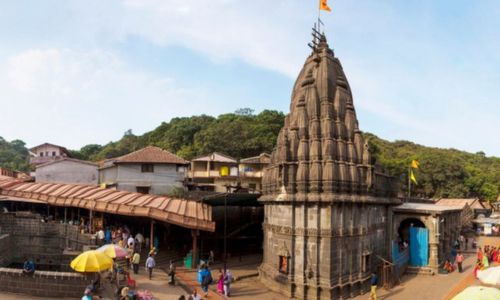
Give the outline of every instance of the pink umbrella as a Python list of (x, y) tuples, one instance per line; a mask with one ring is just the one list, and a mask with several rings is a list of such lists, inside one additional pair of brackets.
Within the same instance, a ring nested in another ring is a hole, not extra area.
[(101, 252), (105, 254), (111, 258), (123, 258), (128, 256), (128, 253), (126, 249), (117, 245), (113, 244), (107, 244), (97, 249), (97, 251)]

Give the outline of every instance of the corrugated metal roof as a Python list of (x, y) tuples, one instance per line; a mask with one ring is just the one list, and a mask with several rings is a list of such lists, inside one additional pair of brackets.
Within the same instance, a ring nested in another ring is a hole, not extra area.
[(40, 203), (46, 203), (52, 205), (70, 207), (78, 207), (108, 213), (124, 215), (146, 217), (188, 228), (215, 232), (215, 224), (212, 220), (211, 206), (196, 201), (129, 192), (104, 189), (95, 186), (68, 184), (42, 183), (27, 183), (11, 177), (0, 176), (0, 196), (9, 197), (13, 200), (31, 202), (35, 200)]

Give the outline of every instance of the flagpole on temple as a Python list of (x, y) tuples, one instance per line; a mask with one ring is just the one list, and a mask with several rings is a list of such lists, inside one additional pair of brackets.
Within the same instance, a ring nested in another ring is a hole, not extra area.
[(411, 194), (411, 164), (408, 168), (408, 198), (407, 202), (411, 201), (410, 200)]

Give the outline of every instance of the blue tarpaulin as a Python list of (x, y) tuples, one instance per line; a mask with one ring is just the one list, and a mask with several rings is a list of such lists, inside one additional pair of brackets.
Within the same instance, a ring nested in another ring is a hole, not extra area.
[(415, 266), (428, 266), (428, 232), (429, 232), (426, 228), (414, 227), (410, 227), (410, 265)]

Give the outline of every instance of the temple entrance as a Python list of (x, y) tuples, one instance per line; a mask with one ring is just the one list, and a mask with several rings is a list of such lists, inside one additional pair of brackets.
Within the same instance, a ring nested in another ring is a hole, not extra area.
[(409, 261), (410, 265), (415, 266), (427, 266), (429, 258), (429, 230), (425, 226), (423, 222), (418, 219), (414, 218), (409, 218), (402, 221), (398, 230), (399, 235), (401, 243), (403, 248), (409, 248)]

